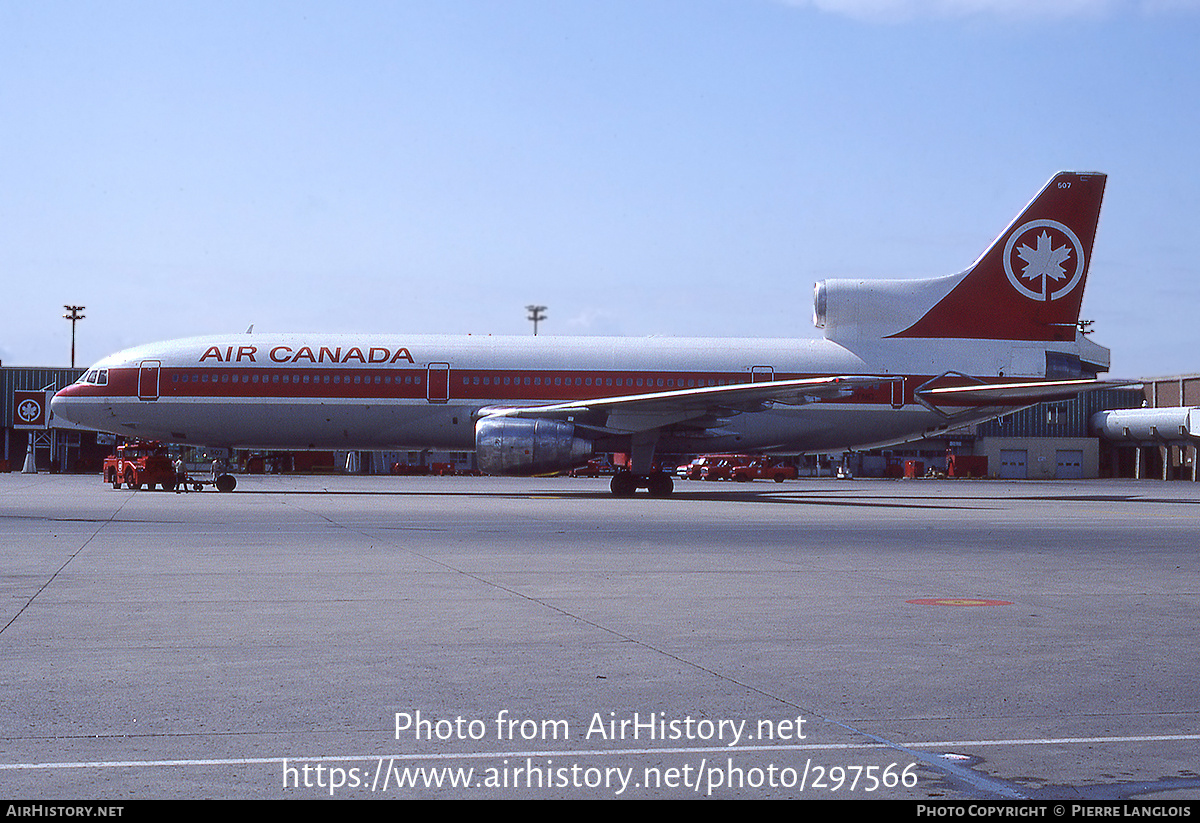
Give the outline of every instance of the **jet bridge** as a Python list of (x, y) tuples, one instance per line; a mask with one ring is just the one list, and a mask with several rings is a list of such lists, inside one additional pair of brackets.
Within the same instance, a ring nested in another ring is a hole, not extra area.
[(1137, 449), (1135, 477), (1139, 479), (1144, 475), (1144, 448), (1157, 448), (1162, 456), (1162, 479), (1167, 480), (1173, 454), (1178, 456), (1178, 466), (1191, 465), (1191, 481), (1197, 481), (1197, 446), (1200, 442), (1200, 407), (1167, 407), (1117, 410), (1097, 412), (1091, 419), (1092, 428), (1098, 436), (1110, 441), (1130, 443)]

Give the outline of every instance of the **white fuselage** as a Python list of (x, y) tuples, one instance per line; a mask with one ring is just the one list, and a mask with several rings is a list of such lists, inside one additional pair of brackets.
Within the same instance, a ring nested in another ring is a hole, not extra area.
[[(795, 405), (776, 404), (752, 413), (731, 412), (701, 421), (684, 421), (663, 431), (657, 447), (664, 452), (733, 450), (802, 453), (901, 442), (945, 426), (947, 419), (913, 400), (913, 388), (948, 371), (986, 378), (1045, 375), (1044, 343), (952, 339), (867, 341), (845, 345), (828, 340), (783, 339), (328, 335), (320, 334), (256, 335), (188, 338), (129, 349), (99, 361), (79, 382), (57, 394), (52, 407), (57, 420), (137, 438), (244, 448), (315, 449), (473, 449), (475, 420), (490, 407), (528, 406), (749, 382), (841, 375), (882, 375), (894, 379), (835, 400)], [(993, 417), (996, 409), (981, 409), (954, 422)], [(1053, 346), (1071, 353), (1087, 340)]]

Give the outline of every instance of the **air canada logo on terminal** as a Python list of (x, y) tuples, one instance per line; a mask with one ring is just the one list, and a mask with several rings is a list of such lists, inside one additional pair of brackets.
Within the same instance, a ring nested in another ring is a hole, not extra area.
[(1018, 291), (1031, 299), (1043, 302), (1057, 300), (1073, 291), (1080, 281), (1085, 268), (1082, 243), (1070, 228), (1056, 220), (1040, 219), (1025, 223), (1011, 234), (1005, 247), (1003, 259), (1004, 268), (1009, 280)]
[(17, 409), (17, 416), (26, 423), (33, 423), (39, 421), (42, 415), (42, 409), (40, 404), (33, 400), (27, 399), (20, 403)]
[[(279, 345), (271, 348), (267, 353), (269, 360), (276, 363), (324, 363), (345, 364), (349, 363), (370, 364), (394, 364), (400, 361), (413, 364), (414, 360), (408, 349), (403, 347), (393, 350), (387, 347), (318, 347), (302, 346), (295, 348), (285, 345)], [(258, 362), (258, 347), (252, 345), (223, 347), (210, 346), (199, 359), (199, 363), (213, 359), (217, 362)]]

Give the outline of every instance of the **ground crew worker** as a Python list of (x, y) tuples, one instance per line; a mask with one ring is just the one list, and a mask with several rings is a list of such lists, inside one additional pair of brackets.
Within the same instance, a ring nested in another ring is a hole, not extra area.
[(175, 489), (176, 493), (180, 493), (187, 492), (188, 477), (186, 467), (181, 454), (174, 462), (175, 478)]

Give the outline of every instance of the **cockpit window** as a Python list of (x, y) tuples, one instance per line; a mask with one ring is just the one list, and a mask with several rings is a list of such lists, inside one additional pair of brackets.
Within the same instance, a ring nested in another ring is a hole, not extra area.
[(78, 379), (76, 383), (103, 386), (107, 385), (108, 379), (108, 369), (91, 369)]

